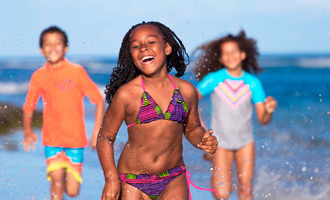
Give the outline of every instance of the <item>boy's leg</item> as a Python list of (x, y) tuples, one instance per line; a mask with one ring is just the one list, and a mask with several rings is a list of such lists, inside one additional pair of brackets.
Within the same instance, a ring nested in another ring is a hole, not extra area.
[(63, 155), (63, 148), (59, 147), (55, 147), (45, 146), (44, 151), (45, 149), (45, 153), (47, 168), (47, 178), (50, 182), (50, 195), (52, 200), (59, 200), (63, 199), (63, 197), (65, 186), (64, 177), (65, 179), (65, 173), (63, 164), (64, 160)]
[(82, 183), (81, 174), (82, 170), (83, 154), (84, 148), (65, 148), (66, 157), (67, 163), (65, 178), (66, 185), (65, 190), (68, 196), (73, 197), (77, 196), (79, 193), (80, 187), (81, 181)]
[(255, 155), (254, 142), (253, 142), (238, 150), (235, 154), (235, 158), (237, 166), (238, 187), (238, 191), (239, 199), (250, 200), (254, 199), (253, 198), (253, 186), (254, 166), (254, 161)]
[(63, 198), (64, 190), (65, 186), (64, 179), (64, 173), (65, 173), (63, 168), (53, 171), (49, 172), (48, 176), (51, 178), (50, 183), (50, 190), (51, 200), (62, 200)]
[(217, 199), (228, 199), (232, 191), (233, 186), (232, 167), (233, 163), (234, 155), (233, 151), (224, 149), (218, 147), (218, 148), (215, 154), (213, 164), (213, 170), (212, 174), (211, 183), (212, 189), (214, 189), (218, 192), (213, 196)]
[(77, 180), (76, 179), (72, 174), (73, 173), (66, 173), (65, 182), (66, 180), (66, 192), (68, 196), (73, 197), (77, 196), (79, 193), (80, 186), (80, 182)]

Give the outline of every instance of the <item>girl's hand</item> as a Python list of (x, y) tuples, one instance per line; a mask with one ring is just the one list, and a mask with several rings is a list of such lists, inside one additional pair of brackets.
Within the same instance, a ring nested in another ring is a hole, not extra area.
[(211, 130), (206, 131), (203, 136), (202, 140), (203, 141), (196, 146), (198, 147), (207, 153), (212, 153), (212, 154), (216, 152), (218, 144), (216, 137), (211, 135), (213, 132), (213, 130), (209, 129)]
[(264, 103), (265, 105), (265, 111), (270, 114), (274, 112), (276, 110), (277, 106), (277, 102), (273, 97), (269, 96), (265, 99)]
[(106, 181), (106, 183), (105, 183), (102, 195), (101, 200), (117, 200), (119, 199), (120, 191), (120, 185), (119, 181), (109, 180), (110, 181)]

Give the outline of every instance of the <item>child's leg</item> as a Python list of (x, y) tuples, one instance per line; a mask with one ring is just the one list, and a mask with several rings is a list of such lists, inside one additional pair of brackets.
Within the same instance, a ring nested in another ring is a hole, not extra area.
[(73, 197), (77, 196), (79, 193), (80, 185), (82, 181), (81, 177), (82, 167), (83, 157), (83, 153), (84, 149), (82, 148), (65, 148), (66, 161), (67, 165), (65, 172), (65, 181), (66, 185), (65, 190), (68, 196)]
[(146, 194), (141, 191), (137, 188), (126, 183), (121, 182), (121, 198), (118, 198), (122, 200), (140, 199), (150, 199), (150, 197)]
[(254, 142), (252, 142), (236, 152), (235, 154), (235, 158), (237, 166), (238, 187), (238, 191), (239, 199), (250, 200), (254, 199), (253, 198), (253, 185), (254, 165), (255, 151), (254, 146)]
[(52, 147), (46, 146), (44, 150), (45, 150), (45, 154), (47, 166), (47, 178), (50, 182), (50, 195), (52, 200), (62, 200), (64, 192), (65, 184), (64, 180), (65, 176), (64, 165), (63, 166), (64, 161), (63, 154), (63, 148), (59, 147)]
[(65, 173), (63, 168), (53, 171), (49, 172), (48, 176), (51, 178), (50, 183), (50, 190), (51, 200), (62, 200), (63, 198), (64, 190), (65, 186), (64, 179), (64, 173)]
[(66, 187), (65, 187), (67, 195), (71, 197), (74, 197), (78, 195), (79, 193), (80, 186), (80, 182), (76, 180), (76, 178), (70, 173), (66, 173), (66, 178), (65, 176), (66, 183)]
[(176, 178), (168, 184), (166, 188), (162, 193), (157, 199), (162, 200), (174, 199), (187, 200), (189, 199), (189, 194), (186, 176), (185, 174), (182, 174)]
[(227, 150), (220, 148), (218, 148), (215, 154), (215, 155), (213, 163), (213, 170), (212, 174), (211, 183), (212, 189), (213, 189), (217, 190), (217, 194), (214, 194), (215, 198), (218, 199), (228, 199), (232, 191), (233, 186), (232, 173), (232, 167), (233, 163), (234, 155), (233, 151)]

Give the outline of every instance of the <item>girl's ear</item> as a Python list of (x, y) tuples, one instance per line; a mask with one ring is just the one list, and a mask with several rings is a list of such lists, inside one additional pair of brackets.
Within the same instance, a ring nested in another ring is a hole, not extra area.
[(244, 61), (246, 58), (246, 53), (243, 51), (241, 51), (241, 55), (239, 56), (241, 56), (241, 60)]
[(221, 58), (219, 56), (218, 60), (221, 65), (223, 65)]
[(40, 48), (40, 52), (43, 56), (44, 54), (43, 48)]
[(168, 42), (167, 41), (165, 48), (165, 53), (166, 55), (170, 55), (172, 51), (172, 47), (170, 46)]

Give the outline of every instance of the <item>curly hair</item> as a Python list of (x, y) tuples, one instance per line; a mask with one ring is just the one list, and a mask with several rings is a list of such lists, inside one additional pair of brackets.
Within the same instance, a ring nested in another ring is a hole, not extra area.
[[(186, 68), (189, 63), (189, 57), (184, 46), (182, 42), (172, 30), (163, 24), (156, 22), (143, 22), (139, 24), (132, 26), (130, 30), (126, 34), (123, 39), (120, 49), (117, 65), (110, 76), (110, 83), (106, 85), (105, 93), (106, 95), (106, 101), (110, 104), (113, 96), (119, 87), (135, 78), (136, 77), (141, 74), (141, 73), (134, 64), (133, 60), (130, 53), (130, 37), (133, 30), (137, 27), (141, 25), (152, 25), (157, 27), (165, 42), (169, 43), (172, 48), (171, 54), (167, 56), (167, 71), (170, 72), (174, 66), (177, 73), (174, 75), (178, 77), (184, 75)], [(188, 62), (185, 64), (185, 56), (187, 56)]]
[[(259, 66), (257, 58), (259, 54), (256, 44), (256, 40), (251, 38), (247, 38), (244, 30), (241, 30), (237, 36), (230, 34), (226, 36), (220, 38), (204, 44), (198, 47), (194, 50), (192, 54), (196, 55), (197, 58), (194, 66), (192, 70), (197, 80), (201, 80), (206, 75), (211, 72), (216, 71), (225, 67), (219, 60), (221, 53), (221, 45), (227, 42), (232, 42), (232, 41), (237, 43), (241, 51), (246, 53), (246, 57), (242, 64), (242, 68), (246, 71), (250, 73), (254, 73), (256, 74), (262, 71), (262, 70)], [(197, 55), (197, 51), (201, 51), (201, 55)]]
[(63, 30), (56, 26), (51, 26), (43, 30), (41, 34), (40, 33), (39, 42), (39, 47), (42, 48), (43, 46), (43, 38), (46, 34), (51, 33), (58, 33), (62, 35), (63, 42), (65, 47), (69, 45), (68, 37), (66, 33)]

